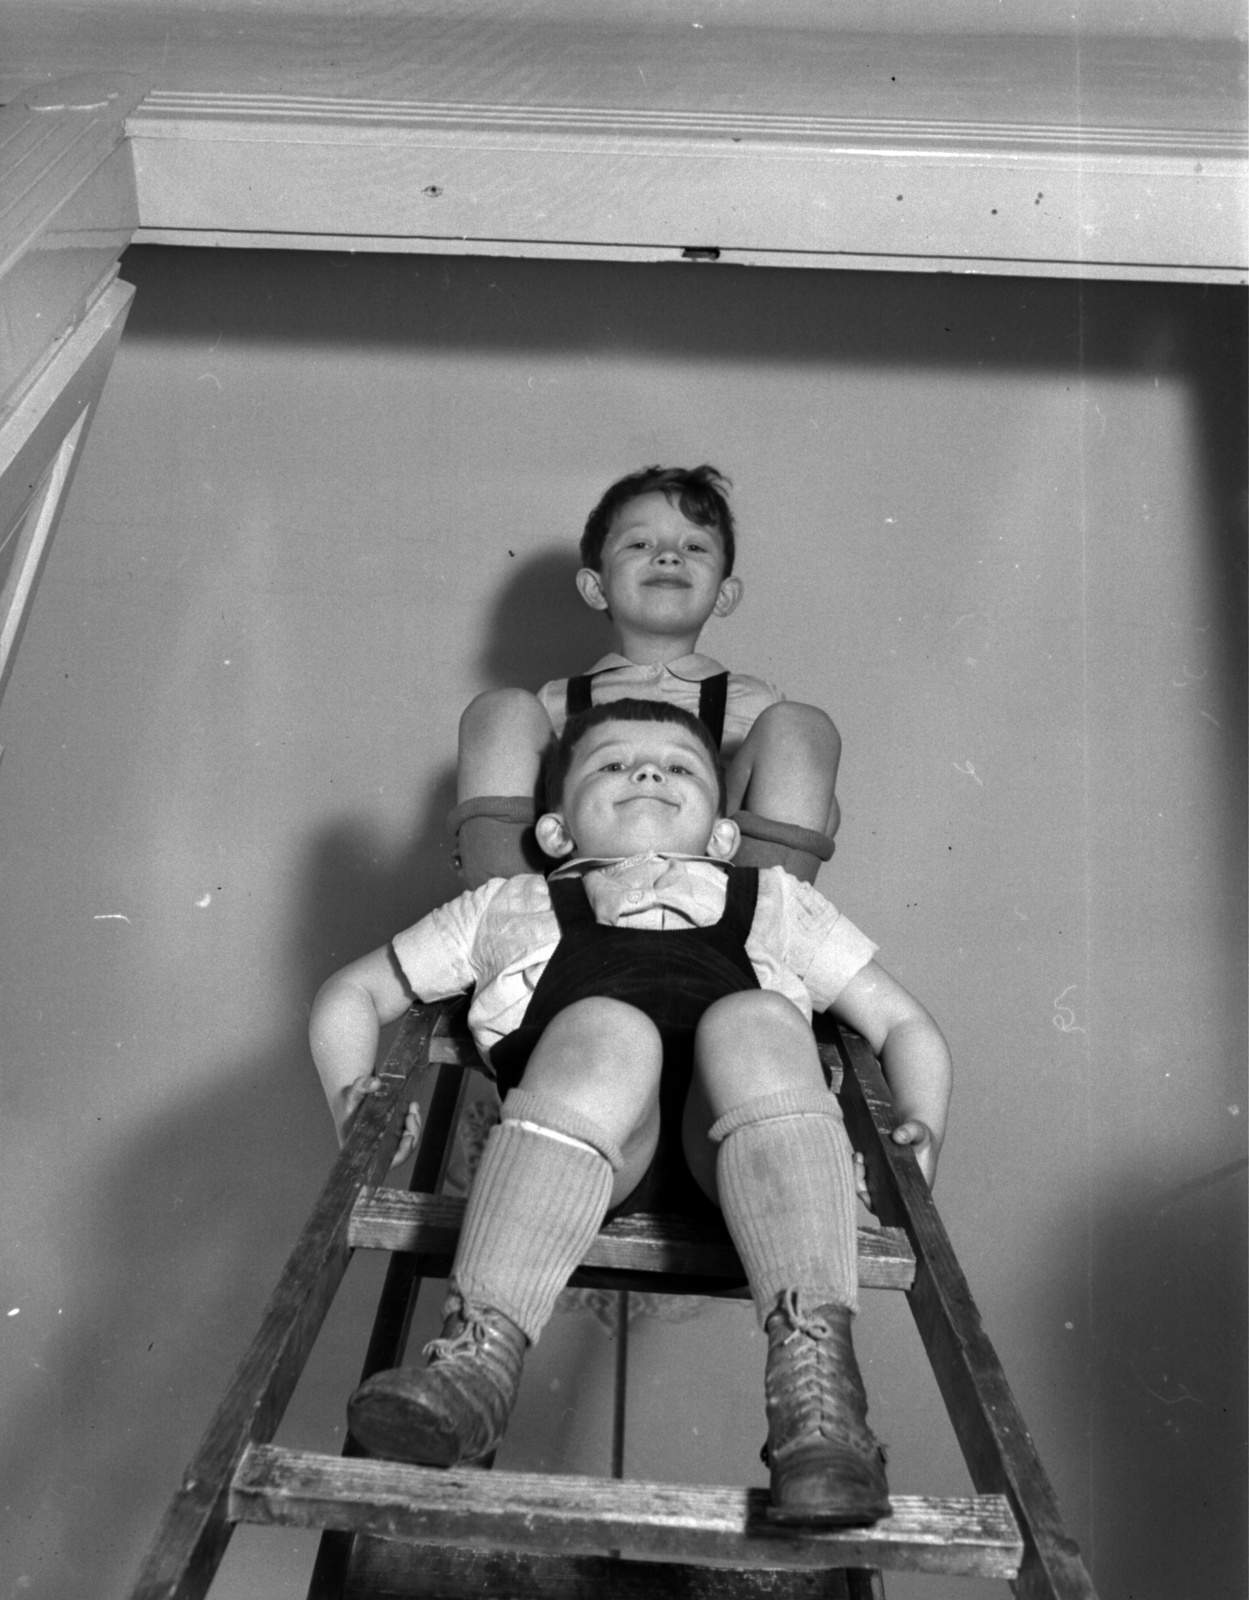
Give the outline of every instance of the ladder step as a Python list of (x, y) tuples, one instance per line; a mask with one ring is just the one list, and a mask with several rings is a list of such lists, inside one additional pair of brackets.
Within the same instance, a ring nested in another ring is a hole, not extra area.
[(854, 1600), (874, 1594), (867, 1572), (818, 1570), (781, 1572), (771, 1569), (732, 1570), (723, 1567), (637, 1561), (597, 1556), (556, 1556), (451, 1547), (361, 1535), (354, 1538), (341, 1600), (515, 1600)]
[[(646, 1274), (645, 1288), (663, 1287), (657, 1279), (679, 1278), (682, 1292), (693, 1293), (744, 1285), (744, 1273), (727, 1231), (719, 1224), (705, 1224), (684, 1217), (639, 1214), (614, 1220), (599, 1233), (572, 1283), (596, 1283), (602, 1274)], [(466, 1206), (462, 1198), (414, 1193), (391, 1187), (364, 1187), (353, 1208), (348, 1238), (351, 1247), (416, 1252), (424, 1258), (427, 1276), (442, 1277), (449, 1271)], [(858, 1228), (860, 1283), (867, 1287), (909, 1289), (915, 1280), (915, 1257), (902, 1228)]]
[(610, 1555), (771, 1569), (868, 1567), (1009, 1579), (1018, 1573), (1023, 1541), (1003, 1496), (949, 1498), (893, 1497), (893, 1515), (871, 1528), (817, 1533), (780, 1529), (767, 1519), (767, 1490), (643, 1483), (600, 1478), (460, 1469), (445, 1471), (389, 1462), (252, 1445), (235, 1473), (228, 1500), (232, 1520), (271, 1525), (333, 1528), (441, 1544), (561, 1554)]

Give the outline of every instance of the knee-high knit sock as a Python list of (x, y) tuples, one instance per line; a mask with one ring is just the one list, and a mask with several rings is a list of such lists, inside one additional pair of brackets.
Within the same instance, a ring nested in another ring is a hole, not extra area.
[(524, 796), (478, 796), (461, 802), (447, 816), (447, 826), (456, 836), (461, 873), (470, 889), (479, 887), (493, 877), (510, 877), (542, 870), (542, 854), (533, 836), (536, 807), (532, 798)]
[(449, 1286), (448, 1310), (485, 1305), (508, 1315), (534, 1343), (554, 1309), (555, 1301), (600, 1227), (610, 1199), (613, 1173), (621, 1165), (621, 1150), (595, 1122), (548, 1096), (517, 1089), (504, 1100), (501, 1124), (490, 1132), (471, 1191)]
[(734, 865), (759, 868), (778, 865), (806, 883), (813, 883), (821, 863), (831, 858), (834, 852), (834, 841), (822, 833), (793, 824), (778, 822), (759, 814), (742, 810), (732, 816), (742, 832), (741, 843), (734, 859)]
[(797, 1291), (800, 1304), (808, 1309), (833, 1303), (858, 1311), (857, 1214), (852, 1152), (835, 1099), (829, 1091), (781, 1091), (742, 1103), (712, 1125), (709, 1136), (720, 1145), (715, 1175), (724, 1218), (746, 1270), (761, 1326), (784, 1291)]

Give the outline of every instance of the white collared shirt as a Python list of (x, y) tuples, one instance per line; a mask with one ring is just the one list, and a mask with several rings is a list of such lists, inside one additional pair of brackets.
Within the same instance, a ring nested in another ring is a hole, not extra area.
[[(537, 874), (495, 879), (437, 909), (393, 940), (394, 952), (417, 998), (431, 1002), (473, 989), (468, 1022), (482, 1055), (520, 1024), (530, 998), (560, 938), (546, 880)], [(745, 948), (762, 988), (784, 993), (807, 1017), (833, 1003), (847, 982), (874, 956), (877, 946), (818, 891), (775, 866), (760, 871), (757, 907)], [(558, 872), (583, 871), (587, 894), (598, 921), (610, 926), (668, 929), (715, 924), (723, 914), (727, 879), (723, 866), (707, 858), (669, 857), (650, 854), (602, 864), (572, 863)]]
[[(640, 665), (617, 653), (607, 654), (587, 672), (593, 678), (592, 703), (598, 704), (625, 697), (665, 700), (697, 715), (702, 681), (725, 671), (724, 666), (709, 656), (693, 653), (663, 664)], [(729, 673), (722, 752), (726, 760), (733, 756), (761, 711), (785, 698), (779, 689), (763, 680), (739, 673)], [(561, 732), (566, 718), (567, 678), (546, 683), (537, 694), (549, 716), (557, 734)]]

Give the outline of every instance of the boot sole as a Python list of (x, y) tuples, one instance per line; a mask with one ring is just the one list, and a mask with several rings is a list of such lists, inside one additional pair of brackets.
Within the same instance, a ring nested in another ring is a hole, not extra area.
[(348, 1406), (348, 1424), (352, 1436), (371, 1456), (431, 1467), (444, 1468), (469, 1464), (475, 1458), (461, 1454), (460, 1441), (445, 1417), (403, 1397), (378, 1395), (355, 1400)]
[(883, 1507), (834, 1509), (823, 1511), (815, 1508), (805, 1509), (791, 1509), (773, 1506), (766, 1507), (766, 1520), (788, 1527), (801, 1528), (835, 1529), (869, 1527), (892, 1514), (891, 1505), (886, 1501)]

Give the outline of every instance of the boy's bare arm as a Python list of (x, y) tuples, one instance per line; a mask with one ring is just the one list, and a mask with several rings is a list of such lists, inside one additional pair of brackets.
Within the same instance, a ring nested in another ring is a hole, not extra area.
[(943, 1140), (952, 1085), (952, 1066), (947, 1043), (927, 1010), (877, 962), (871, 961), (848, 983), (830, 1009), (865, 1038), (880, 1059), (900, 1120), (892, 1135), (895, 1142), (911, 1145), (927, 1182), (932, 1185)]
[[(393, 967), (388, 949), (384, 946), (338, 971), (322, 985), (312, 1005), (309, 1032), (311, 1049), (341, 1144), (363, 1099), (379, 1085), (373, 1074), (381, 1027), (400, 1018), (412, 1003), (410, 993)], [(415, 1131), (407, 1127), (396, 1161), (410, 1153), (409, 1134)]]

